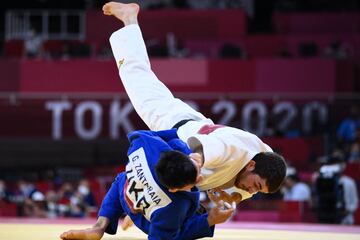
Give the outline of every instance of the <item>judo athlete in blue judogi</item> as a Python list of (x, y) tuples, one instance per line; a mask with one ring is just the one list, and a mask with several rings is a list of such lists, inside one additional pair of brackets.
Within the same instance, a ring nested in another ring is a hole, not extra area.
[(174, 150), (178, 150), (188, 155), (191, 152), (184, 142), (177, 138), (176, 131), (172, 130), (155, 133), (148, 131), (129, 133), (129, 138), (131, 145), (128, 152), (129, 162), (126, 167), (126, 173), (122, 173), (118, 175), (110, 190), (104, 200), (99, 212), (99, 216), (104, 216), (110, 219), (110, 224), (107, 229), (107, 233), (115, 233), (119, 218), (124, 212), (133, 220), (136, 226), (149, 235), (149, 239), (193, 239), (203, 237), (208, 237), (213, 235), (214, 228), (209, 226), (207, 220), (207, 214), (200, 215), (194, 214), (199, 205), (199, 191), (195, 187), (188, 191), (184, 191), (180, 193), (171, 193), (165, 187), (160, 184), (155, 172), (155, 166), (162, 152)]
[(83, 230), (72, 230), (61, 234), (61, 239), (87, 239), (96, 240), (101, 239), (104, 233), (115, 234), (117, 230), (119, 218), (125, 214), (129, 216), (136, 226), (148, 235), (148, 239), (182, 239), (194, 239), (213, 236), (215, 224), (224, 222), (230, 217), (234, 209), (226, 209), (221, 203), (207, 213), (201, 215), (195, 211), (199, 208), (199, 191), (194, 185), (201, 180), (200, 170), (203, 160), (194, 155), (184, 142), (179, 139), (175, 129), (156, 132), (150, 131), (136, 131), (129, 134), (128, 138), (130, 142), (128, 153), (129, 160), (126, 166), (126, 171), (118, 175), (102, 202), (97, 223), (91, 228)]

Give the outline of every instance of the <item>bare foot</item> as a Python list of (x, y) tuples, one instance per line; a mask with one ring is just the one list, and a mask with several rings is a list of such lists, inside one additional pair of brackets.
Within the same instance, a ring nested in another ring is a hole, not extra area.
[(72, 230), (65, 232), (60, 235), (60, 238), (64, 240), (100, 240), (102, 237), (104, 233), (104, 232), (102, 229), (98, 228), (87, 228), (89, 229), (79, 230)]
[(102, 9), (104, 14), (107, 15), (113, 15), (124, 23), (124, 25), (137, 24), (137, 16), (140, 9), (139, 5), (135, 3), (126, 4), (115, 2), (109, 2), (104, 5)]
[(134, 225), (134, 224), (130, 217), (128, 216), (127, 216), (123, 219), (123, 223), (122, 221), (121, 226), (122, 230), (126, 231), (127, 229)]

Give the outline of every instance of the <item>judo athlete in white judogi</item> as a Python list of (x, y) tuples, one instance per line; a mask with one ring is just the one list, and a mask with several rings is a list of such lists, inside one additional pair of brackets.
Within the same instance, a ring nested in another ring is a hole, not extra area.
[(194, 151), (202, 155), (204, 163), (201, 172), (203, 179), (197, 186), (202, 190), (217, 188), (226, 189), (231, 193), (231, 199), (223, 199), (229, 202), (236, 201), (237, 203), (249, 197), (258, 192), (269, 193), (276, 192), (285, 178), (286, 166), (283, 157), (273, 152), (271, 148), (255, 135), (245, 131), (227, 126), (215, 125), (213, 121), (193, 109), (181, 100), (174, 97), (170, 91), (156, 76), (152, 70), (140, 28), (137, 21), (137, 15), (130, 18), (122, 12), (129, 5), (112, 2), (104, 6), (104, 14), (113, 15), (124, 22), (125, 26), (111, 35), (110, 42), (115, 59), (119, 69), (120, 78), (131, 101), (137, 113), (150, 129), (155, 131), (168, 129), (176, 127), (178, 136)]

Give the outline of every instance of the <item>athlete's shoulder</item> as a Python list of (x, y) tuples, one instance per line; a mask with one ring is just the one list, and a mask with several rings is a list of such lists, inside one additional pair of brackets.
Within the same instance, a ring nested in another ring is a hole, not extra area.
[(147, 136), (152, 136), (154, 135), (152, 131), (146, 130), (135, 130), (137, 131), (133, 131), (127, 134), (127, 139), (128, 137), (129, 141), (132, 141), (140, 137)]

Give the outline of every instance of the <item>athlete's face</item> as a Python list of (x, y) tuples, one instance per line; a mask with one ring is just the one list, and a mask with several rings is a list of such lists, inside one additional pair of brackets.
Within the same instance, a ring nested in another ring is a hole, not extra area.
[(200, 154), (196, 153), (191, 153), (189, 156), (190, 159), (197, 171), (197, 174), (196, 181), (194, 184), (190, 184), (185, 186), (182, 188), (169, 189), (170, 192), (185, 191), (189, 191), (198, 183), (202, 180), (202, 177), (200, 173), (201, 168), (203, 164), (202, 158)]
[(266, 180), (260, 177), (259, 175), (252, 172), (255, 168), (255, 162), (251, 160), (245, 167), (237, 176), (237, 177), (235, 181), (235, 186), (252, 194), (259, 192), (268, 193), (268, 188), (266, 184)]

